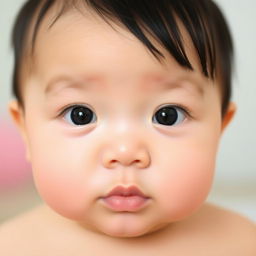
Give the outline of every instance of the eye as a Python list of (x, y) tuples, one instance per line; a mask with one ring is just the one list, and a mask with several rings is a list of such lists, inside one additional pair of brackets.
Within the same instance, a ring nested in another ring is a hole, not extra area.
[(155, 120), (160, 124), (170, 126), (174, 126), (179, 124), (183, 122), (186, 118), (186, 111), (179, 107), (170, 105), (171, 106), (166, 106), (158, 110), (155, 114), (153, 118), (153, 123)]
[(82, 125), (86, 125), (93, 121), (94, 115), (93, 111), (88, 108), (84, 106), (80, 106), (76, 105), (78, 106), (73, 106), (68, 108), (65, 110), (64, 111), (64, 119), (68, 121), (69, 123), (80, 126)]

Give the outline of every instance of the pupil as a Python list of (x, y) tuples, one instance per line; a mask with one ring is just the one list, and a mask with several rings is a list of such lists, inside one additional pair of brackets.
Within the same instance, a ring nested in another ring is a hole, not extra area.
[(76, 107), (78, 108), (74, 108), (71, 113), (71, 118), (74, 124), (75, 123), (77, 125), (84, 125), (90, 123), (92, 119), (92, 111), (87, 108), (83, 107)]
[(159, 123), (165, 125), (172, 125), (176, 122), (178, 118), (178, 114), (176, 109), (172, 107), (167, 107), (163, 108), (156, 113), (156, 117)]

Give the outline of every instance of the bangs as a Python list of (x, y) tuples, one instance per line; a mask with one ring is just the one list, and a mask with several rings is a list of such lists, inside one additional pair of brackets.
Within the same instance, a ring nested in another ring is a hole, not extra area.
[[(187, 32), (190, 38), (198, 57), (202, 73), (207, 77), (214, 79), (216, 75), (216, 67), (218, 62), (218, 69), (225, 72), (221, 74), (224, 86), (223, 91), (223, 98), (227, 99), (223, 107), (225, 109), (231, 94), (230, 78), (231, 74), (233, 51), (232, 39), (226, 22), (219, 8), (210, 0), (113, 0), (72, 0), (64, 1), (46, 0), (42, 1), (34, 0), (29, 0), (23, 7), (17, 18), (13, 31), (13, 44), (15, 52), (14, 90), (18, 90), (17, 80), (22, 52), (24, 55), (24, 45), (27, 38), (28, 30), (35, 18), (35, 24), (32, 33), (32, 43), (31, 47), (32, 53), (34, 48), (38, 31), (45, 16), (55, 3), (60, 8), (53, 21), (51, 27), (67, 11), (73, 8), (81, 11), (81, 8), (86, 8), (95, 13), (110, 25), (109, 21), (113, 21), (115, 24), (120, 25), (129, 31), (160, 61), (165, 57), (154, 45), (146, 35), (151, 35), (182, 67), (193, 70), (192, 65), (186, 53), (184, 42), (179, 26), (180, 22)], [(14, 91), (14, 95), (20, 95), (19, 93)], [(35, 11), (37, 11), (37, 16), (35, 17)]]
[[(81, 8), (81, 3), (84, 3), (86, 7), (91, 9), (109, 24), (109, 19), (117, 24), (117, 21), (126, 28), (143, 43), (152, 54), (161, 62), (161, 58), (165, 58), (163, 54), (156, 48), (146, 35), (145, 31), (151, 35), (160, 45), (170, 53), (181, 66), (193, 70), (192, 66), (185, 51), (184, 43), (177, 20), (181, 21), (186, 30), (190, 36), (200, 61), (203, 72), (205, 76), (213, 78), (215, 71), (215, 49), (213, 40), (210, 26), (206, 18), (208, 11), (203, 1), (188, 0), (182, 1), (162, 1), (124, 0), (120, 1), (106, 0), (87, 0), (83, 1), (79, 0), (61, 1), (61, 2), (49, 0), (41, 4), (39, 13), (36, 20), (32, 38), (32, 51), (33, 51), (38, 31), (41, 23), (47, 13), (55, 3), (62, 4), (60, 9), (51, 25), (51, 26), (69, 9), (75, 7), (76, 9)], [(30, 1), (39, 6), (39, 1)], [(19, 40), (20, 42), (25, 40)]]

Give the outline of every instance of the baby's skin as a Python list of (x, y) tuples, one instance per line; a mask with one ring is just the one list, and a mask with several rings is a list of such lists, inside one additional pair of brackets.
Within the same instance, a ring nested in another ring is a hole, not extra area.
[(0, 230), (0, 255), (13, 256), (19, 255), (30, 256), (52, 255), (57, 256), (76, 255), (146, 256), (153, 255), (256, 256), (256, 233), (254, 224), (245, 218), (219, 207), (204, 203), (212, 185), (219, 142), (223, 132), (235, 114), (235, 105), (231, 101), (224, 116), (221, 111), (221, 78), (209, 79), (202, 74), (200, 64), (187, 32), (181, 27), (186, 52), (194, 70), (185, 69), (156, 42), (150, 38), (166, 57), (163, 63), (158, 62), (130, 32), (116, 25), (112, 27), (96, 15), (90, 12), (73, 9), (61, 16), (53, 26), (49, 26), (56, 12), (55, 7), (47, 14), (37, 35), (33, 60), (25, 57), (22, 77), (22, 93), (24, 100), (24, 110), (15, 99), (9, 106), (10, 112), (25, 142), (27, 159), (31, 162), (36, 187), (45, 204), (4, 224)]
[(256, 236), (254, 224), (248, 219), (228, 210), (209, 204), (203, 204), (198, 211), (182, 221), (172, 223), (160, 230), (137, 238), (116, 238), (97, 232), (92, 232), (87, 229), (83, 229), (79, 224), (62, 217), (45, 205), (40, 206), (6, 223), (0, 227), (0, 255), (17, 256), (43, 256), (47, 255), (62, 256), (68, 256), (73, 255), (80, 256), (89, 255), (98, 256), (102, 255), (113, 256), (121, 255), (126, 256), (134, 255), (135, 256), (170, 256), (174, 255), (191, 256), (255, 256), (256, 249), (255, 242)]

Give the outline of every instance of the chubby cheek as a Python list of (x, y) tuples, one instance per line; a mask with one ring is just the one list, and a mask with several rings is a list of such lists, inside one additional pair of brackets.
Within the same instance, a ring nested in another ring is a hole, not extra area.
[(42, 141), (32, 145), (37, 150), (32, 150), (33, 153), (32, 158), (32, 162), (34, 182), (41, 197), (51, 208), (63, 216), (76, 220), (80, 219), (85, 213), (89, 213), (89, 206), (92, 202), (89, 201), (93, 199), (93, 191), (88, 181), (92, 179), (89, 164), (82, 164), (88, 162), (85, 155), (82, 158), (82, 153), (79, 153), (79, 150), (68, 146), (63, 143), (54, 142), (51, 147), (44, 145), (43, 141)]
[(205, 200), (211, 187), (215, 168), (215, 153), (211, 152), (205, 152), (208, 150), (199, 152), (197, 151), (186, 152), (187, 156), (174, 156), (172, 163), (164, 163), (170, 168), (163, 168), (165, 171), (165, 175), (158, 179), (158, 184), (161, 184), (158, 189), (159, 193), (157, 194), (159, 206), (162, 210), (164, 217), (171, 221), (178, 221), (190, 215), (200, 207)]

